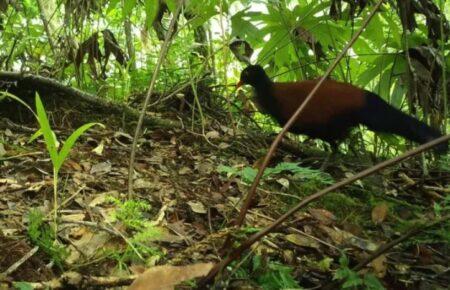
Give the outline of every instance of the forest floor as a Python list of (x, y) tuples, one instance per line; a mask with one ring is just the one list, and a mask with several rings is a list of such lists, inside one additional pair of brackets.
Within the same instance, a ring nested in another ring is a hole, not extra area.
[[(51, 234), (53, 226), (53, 187), (52, 166), (42, 138), (29, 143), (30, 136), (37, 130), (36, 123), (24, 124), (4, 118), (0, 121), (0, 280), (5, 288), (13, 282), (26, 281), (36, 288), (63, 287), (62, 273), (78, 273), (82, 279), (78, 288), (95, 288), (100, 285), (117, 286), (129, 284), (138, 272), (153, 265), (187, 265), (202, 262), (218, 262), (220, 249), (231, 220), (238, 215), (242, 199), (247, 192), (257, 166), (268, 147), (268, 136), (253, 129), (238, 131), (214, 121), (207, 128), (205, 137), (180, 128), (158, 128), (145, 131), (139, 142), (134, 183), (135, 195), (133, 201), (127, 201), (128, 163), (132, 139), (131, 134), (118, 129), (120, 116), (110, 124), (105, 120), (105, 129), (95, 127), (80, 138), (60, 172), (57, 243)], [(419, 157), (387, 169), (326, 196), (295, 215), (290, 221), (255, 245), (240, 261), (232, 264), (228, 275), (223, 277), (229, 287), (270, 289), (302, 287), (320, 289), (336, 276), (351, 284), (376, 287), (375, 275), (389, 289), (446, 289), (450, 283), (449, 223), (440, 224), (419, 233), (376, 259), (362, 270), (359, 279), (350, 269), (380, 246), (404, 234), (417, 222), (430, 221), (449, 209), (450, 172), (430, 165), (428, 176), (422, 176)], [(242, 232), (235, 234), (238, 240), (269, 224), (305, 197), (368, 166), (359, 160), (370, 160), (365, 156), (342, 155), (323, 172), (319, 170), (324, 155), (299, 157), (282, 149), (275, 157), (270, 170), (259, 189), (257, 200), (248, 215)], [(63, 108), (58, 108), (58, 118), (53, 120), (53, 128), (59, 139), (64, 140), (78, 125), (72, 125)], [(104, 277), (104, 284), (97, 284), (100, 277)], [(184, 288), (191, 288), (193, 284), (185, 283)]]

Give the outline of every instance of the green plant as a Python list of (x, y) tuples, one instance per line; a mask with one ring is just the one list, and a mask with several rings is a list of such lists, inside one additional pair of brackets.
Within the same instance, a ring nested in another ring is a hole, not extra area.
[(32, 243), (40, 247), (44, 252), (48, 254), (57, 266), (61, 268), (63, 267), (64, 259), (67, 257), (68, 253), (62, 245), (58, 244), (55, 233), (48, 224), (44, 223), (44, 215), (40, 211), (33, 209), (28, 213), (28, 217), (29, 223), (27, 230), (28, 235)]
[[(332, 177), (326, 173), (323, 173), (322, 171), (300, 166), (296, 163), (287, 162), (283, 162), (274, 167), (267, 167), (264, 172), (263, 179), (267, 179), (269, 177), (280, 173), (286, 171), (294, 175), (293, 178), (296, 179), (302, 179), (314, 181), (318, 181), (324, 184), (331, 184), (333, 181)], [(258, 170), (251, 167), (245, 167), (241, 169), (223, 165), (220, 165), (217, 169), (219, 173), (225, 173), (229, 176), (235, 175), (241, 177), (243, 182), (248, 184), (253, 182)]]
[(123, 202), (117, 198), (110, 197), (109, 200), (117, 206), (114, 215), (117, 220), (123, 223), (124, 226), (132, 232), (133, 236), (127, 240), (127, 246), (123, 252), (113, 252), (112, 256), (118, 263), (119, 268), (125, 268), (126, 263), (144, 259), (149, 264), (163, 256), (163, 252), (157, 247), (152, 245), (151, 241), (163, 236), (161, 230), (148, 221), (148, 217), (145, 214), (151, 210), (151, 205), (144, 201), (138, 200), (127, 200)]
[(128, 228), (132, 230), (139, 231), (143, 230), (149, 226), (148, 220), (144, 217), (144, 213), (151, 210), (151, 205), (144, 201), (136, 200), (130, 200), (122, 201), (116, 198), (111, 197), (107, 199), (114, 203), (117, 207), (114, 214), (115, 218), (120, 221)]
[(258, 285), (263, 289), (267, 290), (278, 289), (301, 289), (292, 275), (293, 270), (292, 268), (281, 264), (275, 261), (268, 261), (263, 256), (257, 255), (250, 259), (246, 260), (240, 268), (236, 272), (237, 278), (243, 279), (247, 279)]
[(37, 133), (33, 135), (31, 139), (33, 140), (42, 134), (43, 135), (47, 150), (52, 161), (53, 169), (54, 212), (55, 234), (57, 231), (57, 216), (58, 202), (57, 200), (58, 196), (57, 192), (58, 188), (58, 179), (59, 171), (77, 140), (82, 134), (94, 125), (98, 125), (104, 128), (104, 125), (99, 123), (90, 123), (83, 125), (74, 131), (67, 139), (60, 150), (58, 152), (57, 140), (56, 136), (52, 130), (42, 102), (38, 94), (36, 93), (35, 101), (36, 105), (37, 119), (39, 123), (40, 129)]
[(57, 216), (58, 202), (57, 197), (59, 171), (69, 154), (75, 143), (82, 134), (93, 126), (98, 125), (104, 128), (104, 125), (99, 123), (90, 123), (83, 125), (77, 129), (68, 137), (59, 151), (58, 152), (59, 143), (55, 134), (52, 130), (43, 104), (37, 92), (35, 97), (36, 113), (23, 101), (19, 98), (7, 92), (0, 92), (0, 102), (3, 98), (8, 97), (18, 102), (23, 105), (33, 113), (39, 123), (40, 129), (30, 138), (30, 142), (36, 139), (42, 135), (53, 166), (53, 181), (54, 203), (54, 226), (55, 234), (57, 231)]
[(26, 282), (13, 282), (13, 287), (14, 285), (15, 289), (22, 290), (33, 290), (34, 288), (30, 283)]
[(385, 289), (378, 279), (372, 274), (365, 274), (364, 276), (360, 276), (357, 272), (352, 271), (349, 267), (349, 261), (346, 255), (344, 253), (339, 260), (340, 265), (339, 269), (335, 272), (333, 280), (343, 280), (342, 289), (358, 289), (361, 287), (366, 287), (363, 289), (374, 290), (380, 290)]

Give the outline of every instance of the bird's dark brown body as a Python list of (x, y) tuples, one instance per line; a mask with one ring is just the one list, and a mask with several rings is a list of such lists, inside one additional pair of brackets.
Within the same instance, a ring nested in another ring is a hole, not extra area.
[[(333, 144), (340, 140), (344, 139), (352, 128), (362, 124), (368, 127), (371, 131), (390, 133), (402, 136), (407, 139), (420, 143), (424, 143), (441, 136), (441, 133), (416, 119), (405, 114), (387, 103), (377, 95), (349, 84), (330, 80), (326, 80), (320, 87), (292, 127), (290, 131), (294, 133), (307, 135), (314, 138), (318, 138)], [(303, 102), (318, 82), (318, 80), (310, 80), (298, 82), (284, 83), (272, 82), (261, 67), (257, 65), (251, 65), (242, 71), (240, 84), (248, 84), (254, 87), (256, 94), (255, 101), (260, 110), (273, 116), (283, 126)], [(439, 147), (439, 151), (447, 151), (447, 144)]]

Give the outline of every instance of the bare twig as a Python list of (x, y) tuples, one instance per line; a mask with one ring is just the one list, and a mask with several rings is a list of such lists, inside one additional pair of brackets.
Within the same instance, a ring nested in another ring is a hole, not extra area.
[(162, 46), (160, 54), (153, 73), (149, 88), (146, 96), (136, 128), (132, 146), (131, 150), (129, 166), (128, 183), (128, 197), (132, 199), (133, 193), (133, 186), (134, 164), (137, 147), (137, 144), (142, 126), (146, 110), (152, 94), (160, 68), (170, 46), (175, 25), (178, 19), (178, 15), (180, 14), (183, 0), (178, 3), (178, 6), (176, 10), (173, 14), (164, 42)]
[(7, 270), (0, 274), (0, 276), (2, 276), (6, 277), (13, 273), (15, 271), (25, 262), (35, 254), (39, 249), (39, 248), (40, 247), (36, 246), (32, 249), (25, 255), (7, 269)]
[(208, 275), (201, 281), (200, 285), (204, 285), (208, 283), (221, 271), (234, 260), (238, 258), (241, 254), (253, 244), (269, 233), (273, 231), (286, 220), (296, 212), (310, 203), (320, 198), (326, 194), (352, 183), (360, 179), (373, 174), (387, 167), (395, 164), (432, 148), (437, 145), (450, 140), (450, 134), (431, 141), (392, 159), (387, 160), (360, 172), (311, 195), (298, 204), (280, 217), (270, 225), (259, 232), (251, 236), (219, 263), (215, 265)]
[(78, 289), (91, 288), (89, 287), (100, 288), (124, 286), (129, 285), (136, 279), (138, 275), (132, 275), (124, 277), (118, 277), (116, 276), (104, 277), (83, 275), (79, 273), (75, 272), (64, 272), (59, 278), (44, 282), (26, 282), (34, 289), (65, 289), (69, 288)]

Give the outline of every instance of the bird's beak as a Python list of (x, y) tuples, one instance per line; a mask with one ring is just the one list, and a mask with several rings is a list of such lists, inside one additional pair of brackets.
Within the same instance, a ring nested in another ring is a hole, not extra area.
[(240, 88), (243, 84), (244, 85), (243, 81), (241, 79), (236, 85), (236, 89)]

